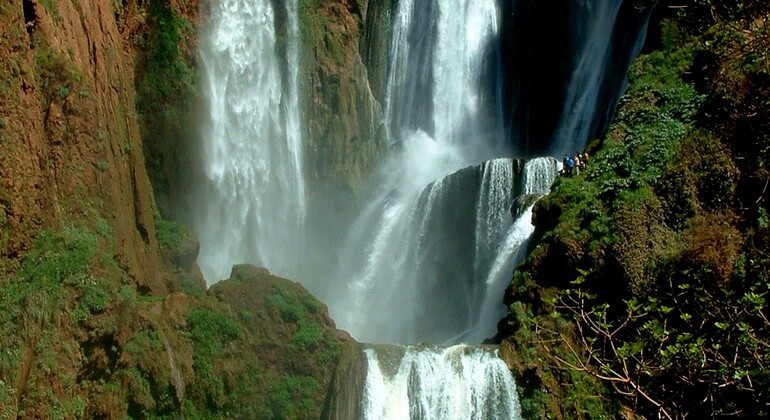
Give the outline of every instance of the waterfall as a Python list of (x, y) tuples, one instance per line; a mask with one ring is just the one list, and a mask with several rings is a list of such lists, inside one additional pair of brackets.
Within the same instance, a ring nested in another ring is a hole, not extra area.
[(381, 346), (364, 349), (367, 362), (367, 370), (362, 399), (362, 419), (522, 419), (515, 384), (508, 368), (497, 356), (495, 348), (459, 346), (444, 348), (422, 347), (385, 348)]
[(650, 15), (655, 2), (630, 0), (553, 0), (546, 2), (519, 0), (500, 3), (502, 12), (506, 17), (501, 25), (502, 70), (506, 76), (501, 86), (506, 118), (506, 126), (516, 150), (530, 155), (543, 154), (558, 156), (583, 150), (587, 142), (600, 135), (606, 130), (625, 85), (627, 68), (642, 47)]
[[(560, 28), (544, 25), (565, 35), (560, 44), (574, 47), (552, 81), (547, 74), (538, 79), (557, 86), (556, 112), (549, 112), (545, 131), (532, 129), (543, 113), (530, 103), (551, 95), (528, 86), (531, 71), (513, 74), (514, 87), (509, 87), (501, 22), (521, 22), (522, 16), (501, 15), (501, 10), (535, 7), (533, 2), (485, 0), (399, 0), (393, 20), (383, 98), (384, 122), (391, 145), (361, 198), (355, 219), (329, 225), (346, 226), (343, 245), (314, 259), (303, 258), (311, 252), (304, 238), (306, 209), (298, 99), (298, 46), (297, 0), (286, 0), (284, 11), (272, 9), (283, 3), (269, 0), (223, 0), (212, 4), (208, 32), (202, 38), (200, 55), (211, 118), (205, 123), (202, 170), (206, 181), (197, 197), (194, 227), (201, 240), (200, 266), (209, 282), (224, 278), (233, 263), (248, 262), (261, 265), (280, 275), (311, 283), (329, 306), (333, 319), (358, 340), (376, 343), (431, 343), (448, 347), (370, 345), (361, 356), (366, 358), (366, 377), (355, 372), (339, 378), (362, 378), (361, 387), (341, 393), (343, 399), (329, 413), (360, 413), (366, 418), (521, 418), (514, 381), (493, 348), (456, 344), (480, 341), (494, 335), (497, 321), (505, 314), (502, 294), (533, 230), (531, 220), (533, 203), (549, 190), (560, 166), (554, 158), (512, 159), (508, 135), (527, 144), (534, 137), (552, 150), (581, 148), (600, 124), (601, 104), (612, 103), (606, 92), (621, 83), (604, 75), (610, 65), (620, 60), (613, 51), (619, 41), (623, 6), (636, 2), (621, 0), (564, 0), (577, 17)], [(303, 266), (308, 260), (321, 262), (329, 267)], [(323, 273), (324, 278), (301, 278), (314, 273)], [(361, 407), (352, 408), (350, 400), (360, 400)], [(324, 237), (311, 242), (324, 245)], [(544, 51), (556, 58), (560, 52)]]
[[(510, 196), (504, 201), (497, 201), (498, 205), (505, 205), (510, 218), (511, 212), (516, 216), (512, 223), (503, 218), (498, 219), (493, 239), (486, 242), (496, 248), (487, 250), (484, 255), (478, 255), (477, 260), (489, 255), (493, 259), (485, 264), (486, 270), (479, 273), (479, 278), (485, 278), (484, 283), (486, 287), (483, 303), (478, 308), (479, 316), (477, 324), (465, 335), (465, 339), (472, 342), (478, 342), (495, 334), (497, 321), (505, 316), (507, 310), (501, 303), (501, 298), (510, 281), (510, 277), (516, 264), (524, 258), (529, 238), (535, 230), (531, 222), (533, 205), (538, 198), (549, 193), (552, 185), (560, 170), (558, 161), (551, 158), (537, 158), (527, 162), (524, 166), (520, 187), (519, 186), (521, 202), (517, 204)], [(511, 208), (512, 204), (523, 208)], [(485, 224), (477, 223), (477, 229)], [(488, 215), (496, 212), (487, 211)], [(497, 207), (498, 215), (501, 207)]]
[(549, 194), (552, 185), (561, 170), (560, 164), (556, 159), (542, 158), (536, 158), (526, 162), (522, 184), (523, 195), (538, 195), (540, 196)]
[[(351, 229), (356, 235), (344, 252), (347, 269), (354, 269), (345, 302), (334, 302), (330, 307), (335, 320), (362, 341), (407, 343), (422, 342), (452, 344), (460, 342), (479, 342), (495, 334), (496, 322), (506, 313), (501, 297), (516, 262), (526, 248), (526, 242), (533, 230), (530, 208), (536, 199), (547, 192), (558, 173), (558, 162), (552, 158), (539, 158), (526, 162), (508, 158), (489, 160), (478, 166), (471, 166), (436, 180), (417, 192), (417, 188), (407, 197), (394, 194), (382, 196)], [(521, 208), (511, 209), (516, 202), (524, 203)]]
[[(200, 56), (203, 72), (203, 91), (209, 103), (210, 113), (203, 135), (202, 168), (206, 182), (198, 196), (193, 225), (201, 240), (199, 265), (209, 283), (225, 278), (233, 264), (246, 262), (261, 265), (280, 275), (293, 276), (301, 251), (305, 206), (298, 100), (298, 36), (296, 0), (286, 2), (287, 35), (276, 34), (276, 12), (270, 0), (223, 0), (211, 4), (210, 29), (201, 39)], [(285, 56), (279, 53), (281, 38), (285, 44)]]
[(494, 0), (454, 0), (432, 1), (402, 0), (398, 6), (391, 44), (391, 57), (385, 102), (385, 114), (391, 140), (402, 141), (412, 132), (420, 130), (426, 133), (440, 145), (471, 146), (464, 153), (479, 156), (484, 153), (483, 146), (494, 135), (498, 140), (503, 127), (490, 127), (484, 114), (488, 111), (482, 102), (483, 93), (484, 59), (497, 33), (497, 10)]
[(489, 266), (490, 258), (494, 258), (493, 251), (503, 238), (511, 220), (510, 208), (514, 193), (514, 174), (510, 159), (495, 159), (482, 164), (481, 194), (478, 201), (476, 228), (476, 248), (474, 261), (475, 265), (474, 272), (476, 276), (483, 275)]
[[(353, 225), (340, 259), (340, 270), (333, 288), (348, 291), (343, 297), (329, 293), (330, 309), (337, 322), (359, 339), (380, 342), (451, 342), (459, 329), (451, 324), (467, 326), (479, 302), (473, 282), (473, 255), (468, 253), (460, 239), (451, 237), (454, 231), (473, 244), (473, 217), (479, 189), (475, 173), (466, 172), (471, 178), (447, 176), (492, 156), (508, 154), (498, 148), (502, 128), (490, 124), (486, 115), (493, 104), (486, 103), (482, 90), (485, 58), (496, 34), (498, 17), (494, 0), (465, 0), (425, 1), (405, 0), (400, 2), (395, 16), (385, 102), (386, 123), (394, 147), (383, 166), (375, 188), (362, 213)], [(443, 287), (450, 300), (434, 300), (432, 294)], [(397, 320), (384, 321), (379, 314), (396, 309)], [(446, 315), (440, 326), (425, 320), (437, 317), (433, 311)], [(443, 278), (455, 268), (451, 278)]]
[(574, 32), (577, 45), (573, 47), (578, 58), (567, 86), (567, 94), (563, 104), (560, 121), (552, 148), (558, 157), (563, 153), (580, 152), (597, 128), (597, 115), (602, 112), (598, 104), (602, 99), (602, 90), (606, 75), (610, 72), (610, 66), (614, 65), (612, 54), (613, 32), (617, 24), (618, 16), (624, 0), (581, 0), (574, 2), (574, 12), (577, 18)]

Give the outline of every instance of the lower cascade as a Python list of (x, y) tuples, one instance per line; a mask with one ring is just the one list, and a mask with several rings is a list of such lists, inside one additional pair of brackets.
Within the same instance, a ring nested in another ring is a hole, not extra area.
[(360, 356), (363, 360), (351, 364), (350, 370), (361, 370), (357, 373), (345, 372), (341, 374), (347, 378), (344, 385), (348, 390), (337, 389), (332, 391), (331, 410), (323, 417), (331, 419), (361, 418), (368, 419), (521, 419), (521, 409), (517, 394), (517, 388), (509, 369), (499, 357), (495, 346), (480, 346), (458, 345), (447, 347), (430, 346), (362, 345)]

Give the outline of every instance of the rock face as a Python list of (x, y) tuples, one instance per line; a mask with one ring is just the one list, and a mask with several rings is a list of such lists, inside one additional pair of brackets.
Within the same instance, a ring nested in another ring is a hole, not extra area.
[[(300, 28), (302, 40), (301, 81), (301, 92), (307, 92), (303, 114), (306, 119), (305, 133), (307, 152), (306, 162), (309, 181), (324, 190), (329, 188), (353, 194), (361, 185), (364, 179), (384, 150), (386, 139), (381, 107), (370, 85), (367, 65), (388, 59), (380, 45), (388, 42), (389, 38), (379, 33), (377, 38), (368, 32), (364, 33), (364, 20), (369, 16), (366, 1), (339, 1), (300, 6)], [(384, 69), (380, 63), (375, 79), (378, 86), (384, 83)], [(374, 46), (368, 46), (363, 39), (370, 39)], [(362, 57), (362, 51), (369, 54)]]
[(14, 259), (29, 247), (31, 239), (41, 228), (75, 218), (104, 217), (114, 227), (118, 264), (133, 277), (130, 282), (157, 293), (163, 293), (165, 288), (158, 278), (152, 192), (145, 170), (137, 120), (134, 112), (133, 62), (124, 35), (120, 33), (111, 2), (107, 0), (60, 2), (23, 1), (6, 2), (0, 7), (2, 72), (0, 119), (0, 208), (4, 214), (3, 237), (7, 238), (0, 247), (0, 257)]
[[(241, 333), (230, 343), (211, 362), (218, 377), (222, 378), (227, 402), (218, 408), (220, 412), (240, 418), (319, 418), (325, 405), (326, 395), (338, 362), (348, 364), (352, 362), (356, 353), (354, 343), (347, 333), (337, 330), (324, 305), (312, 296), (299, 284), (273, 276), (265, 269), (247, 265), (234, 266), (229, 280), (218, 283), (211, 288), (207, 295), (216, 299), (209, 307), (236, 320), (241, 327)], [(212, 407), (199, 406), (204, 410)], [(202, 398), (197, 403), (208, 400)]]

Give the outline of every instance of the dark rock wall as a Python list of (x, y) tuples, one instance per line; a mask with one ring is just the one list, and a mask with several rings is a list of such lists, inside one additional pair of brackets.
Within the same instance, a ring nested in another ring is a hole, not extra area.
[[(536, 156), (555, 152), (552, 147), (564, 118), (564, 112), (572, 112), (580, 110), (563, 110), (573, 72), (581, 60), (606, 61), (607, 65), (602, 76), (594, 118), (589, 122), (588, 137), (574, 140), (578, 148), (606, 131), (624, 87), (626, 71), (637, 51), (651, 12), (650, 4), (634, 0), (605, 0), (595, 3), (571, 0), (549, 0), (543, 1), (520, 0), (501, 2), (501, 33), (502, 98), (508, 134), (516, 149), (526, 156)], [(597, 8), (603, 3), (621, 2), (614, 28), (607, 28), (611, 39), (608, 52), (595, 52), (587, 57), (577, 41), (586, 35)]]

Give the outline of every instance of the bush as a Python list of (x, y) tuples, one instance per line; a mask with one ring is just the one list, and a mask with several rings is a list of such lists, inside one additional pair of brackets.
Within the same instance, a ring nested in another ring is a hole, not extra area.
[(188, 315), (187, 320), (189, 328), (195, 349), (195, 359), (202, 361), (212, 358), (220, 354), (225, 345), (237, 338), (241, 333), (241, 327), (239, 323), (228, 316), (212, 309), (204, 308), (197, 308)]
[(147, 21), (148, 29), (144, 45), (139, 49), (144, 53), (137, 70), (137, 107), (147, 169), (161, 213), (166, 217), (171, 212), (166, 199), (171, 193), (172, 177), (179, 178), (186, 166), (191, 164), (187, 151), (197, 134), (193, 116), (198, 95), (198, 73), (193, 61), (195, 48), (189, 43), (194, 31), (190, 22), (168, 2), (152, 1), (149, 7)]
[[(641, 416), (670, 418), (738, 416), (755, 419), (769, 415), (770, 375), (765, 367), (769, 364), (768, 280), (770, 235), (767, 228), (767, 160), (770, 149), (768, 116), (770, 100), (770, 39), (767, 21), (767, 2), (745, 3), (745, 9), (704, 0), (695, 2), (685, 13), (709, 12), (694, 20), (676, 19), (686, 26), (667, 25), (663, 49), (639, 58), (630, 71), (630, 85), (611, 131), (591, 160), (584, 177), (558, 181), (550, 196), (542, 200), (535, 213), (541, 240), (520, 269), (511, 288), (509, 326), (519, 328), (511, 340), (527, 356), (531, 350), (551, 367), (601, 378)], [(532, 410), (543, 410), (546, 393), (533, 392), (522, 404)], [(555, 385), (548, 387), (547, 375), (541, 372), (533, 385), (546, 387), (550, 393), (567, 392)], [(713, 15), (722, 19), (705, 32), (689, 31)]]
[(66, 98), (73, 89), (75, 89), (82, 78), (82, 76), (72, 61), (63, 54), (47, 46), (41, 46), (35, 50), (35, 71), (43, 93), (42, 97), (46, 101), (43, 105), (44, 109), (48, 108), (48, 104), (56, 100), (60, 101)]
[(156, 238), (161, 249), (166, 249), (174, 252), (178, 252), (183, 249), (185, 245), (188, 241), (195, 240), (195, 236), (189, 228), (182, 223), (160, 219), (156, 219), (155, 227), (156, 229)]

